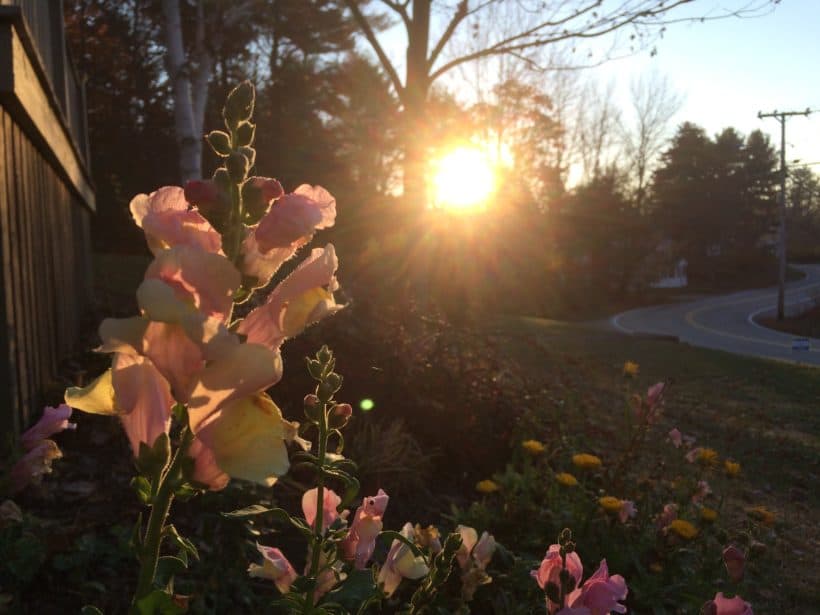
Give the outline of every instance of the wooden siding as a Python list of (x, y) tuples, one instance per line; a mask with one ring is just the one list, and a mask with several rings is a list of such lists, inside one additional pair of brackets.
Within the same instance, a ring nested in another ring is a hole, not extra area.
[(75, 349), (82, 318), (91, 298), (90, 219), (94, 209), (94, 195), (86, 165), (85, 143), (77, 143), (79, 132), (71, 121), (84, 131), (84, 112), (81, 96), (73, 96), (70, 105), (55, 92), (66, 93), (64, 80), (54, 84), (54, 66), (45, 62), (43, 56), (65, 60), (62, 32), (47, 43), (46, 31), (38, 31), (43, 39), (36, 40), (19, 7), (0, 6), (0, 283), (2, 287), (0, 309), (0, 435), (20, 433), (41, 411), (44, 393), (57, 378), (60, 361)]
[(67, 356), (74, 348), (82, 314), (90, 296), (89, 212), (70, 191), (60, 177), (4, 109), (0, 108), (0, 240), (2, 246), (3, 301), (0, 305), (4, 326), (4, 360), (1, 364), (7, 369), (0, 379), (7, 392), (6, 399), (12, 408), (1, 413), (5, 428), (17, 432), (30, 422), (30, 414), (38, 411), (42, 403), (41, 394), (56, 376), (60, 358)]

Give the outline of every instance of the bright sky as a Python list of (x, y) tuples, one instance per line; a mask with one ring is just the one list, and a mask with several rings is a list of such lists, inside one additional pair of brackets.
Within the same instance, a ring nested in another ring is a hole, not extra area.
[[(773, 145), (780, 151), (780, 123), (774, 118), (758, 119), (757, 112), (819, 110), (808, 117), (798, 116), (788, 119), (786, 127), (787, 161), (820, 162), (820, 82), (815, 69), (820, 58), (820, 0), (782, 0), (770, 14), (756, 18), (732, 18), (706, 22), (672, 24), (656, 45), (657, 54), (652, 58), (648, 51), (583, 71), (583, 76), (598, 80), (602, 88), (614, 80), (616, 104), (626, 113), (629, 108), (629, 87), (632, 79), (654, 71), (668, 78), (675, 89), (684, 95), (684, 104), (672, 123), (671, 130), (684, 121), (690, 121), (702, 126), (711, 136), (730, 125), (745, 135), (758, 128), (769, 134)], [(399, 26), (386, 33), (382, 42), (403, 75), (403, 58), (406, 40)], [(740, 7), (745, 0), (698, 0), (672, 16), (701, 15), (717, 6)], [(592, 42), (600, 51), (612, 44), (603, 39)], [(820, 163), (811, 168), (820, 173)]]
[[(769, 16), (751, 19), (731, 19), (702, 23), (672, 25), (657, 46), (657, 55), (651, 58), (647, 51), (633, 57), (615, 61), (590, 71), (606, 82), (615, 77), (623, 106), (627, 106), (630, 79), (655, 69), (664, 76), (685, 96), (684, 104), (674, 123), (690, 121), (703, 126), (711, 136), (730, 125), (746, 134), (758, 128), (771, 135), (773, 145), (780, 148), (780, 123), (774, 118), (758, 119), (757, 112), (817, 110), (813, 115), (791, 117), (786, 124), (786, 161), (820, 162), (820, 81), (817, 77), (817, 66), (820, 56), (820, 0), (784, 0)], [(820, 165), (813, 165), (813, 170), (820, 173)]]

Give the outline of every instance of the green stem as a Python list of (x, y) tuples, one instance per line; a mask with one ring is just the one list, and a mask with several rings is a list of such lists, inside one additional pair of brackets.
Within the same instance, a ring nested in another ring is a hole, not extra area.
[(132, 612), (136, 612), (136, 603), (151, 592), (158, 562), (165, 523), (173, 500), (174, 492), (182, 468), (182, 464), (193, 436), (187, 428), (183, 431), (180, 444), (168, 469), (160, 479), (160, 485), (152, 504), (147, 529), (139, 557), (140, 569), (137, 587), (132, 603)]
[[(323, 520), (324, 476), (322, 471), (325, 465), (328, 437), (328, 408), (330, 404), (324, 403), (320, 417), (319, 424), (318, 453), (320, 468), (317, 485), (316, 516), (314, 522), (314, 532), (311, 564), (309, 576), (315, 580), (318, 576), (320, 564)], [(310, 589), (307, 597), (305, 614), (311, 611), (314, 605), (314, 589)]]

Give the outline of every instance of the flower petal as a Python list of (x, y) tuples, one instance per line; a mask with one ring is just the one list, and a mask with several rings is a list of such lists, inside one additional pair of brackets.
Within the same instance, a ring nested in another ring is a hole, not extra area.
[(205, 419), (232, 400), (240, 399), (261, 391), (278, 382), (282, 374), (282, 366), (281, 355), (256, 344), (241, 344), (231, 348), (220, 358), (209, 364), (194, 377), (191, 384), (192, 390), (189, 399), (189, 418), (191, 429), (196, 433)]
[(117, 414), (114, 389), (112, 383), (112, 370), (108, 369), (85, 387), (69, 387), (66, 391), (64, 397), (66, 404), (73, 408), (89, 413), (96, 414), (113, 415)]

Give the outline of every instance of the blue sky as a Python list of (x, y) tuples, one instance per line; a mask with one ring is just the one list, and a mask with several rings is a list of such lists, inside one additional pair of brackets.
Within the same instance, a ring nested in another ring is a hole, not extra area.
[[(758, 120), (757, 112), (802, 110), (808, 107), (819, 111), (807, 118), (800, 116), (789, 119), (786, 127), (787, 160), (798, 158), (805, 162), (820, 162), (820, 79), (817, 72), (820, 61), (820, 0), (784, 0), (771, 14), (759, 18), (723, 20), (703, 23), (672, 25), (657, 45), (657, 55), (651, 57), (645, 52), (626, 59), (614, 61), (589, 71), (604, 82), (615, 78), (619, 96), (628, 101), (629, 80), (653, 69), (665, 76), (686, 98), (675, 122), (690, 121), (701, 125), (712, 135), (729, 125), (746, 134), (758, 128), (770, 134), (774, 145), (780, 147), (780, 123), (773, 118)], [(814, 165), (815, 172), (820, 172), (820, 165)]]

